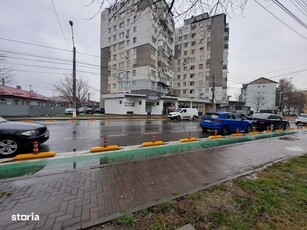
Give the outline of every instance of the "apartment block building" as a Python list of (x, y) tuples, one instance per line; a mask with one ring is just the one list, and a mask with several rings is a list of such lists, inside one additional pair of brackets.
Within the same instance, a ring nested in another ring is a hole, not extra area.
[(165, 1), (161, 1), (154, 4), (152, 0), (133, 0), (129, 1), (120, 1), (110, 8), (101, 13), (101, 91), (102, 95), (123, 93), (128, 94), (138, 94), (148, 96), (148, 100), (147, 107), (149, 107), (162, 96), (169, 93), (172, 85), (173, 70), (172, 70), (174, 51), (174, 35), (175, 25), (171, 14), (167, 10), (167, 5)]
[(241, 101), (245, 102), (246, 106), (250, 107), (251, 109), (254, 113), (262, 111), (271, 111), (275, 110), (276, 96), (276, 88), (277, 82), (271, 80), (263, 77), (261, 77), (249, 83), (245, 84), (243, 84), (241, 90), (240, 101)]
[(173, 86), (175, 95), (179, 97), (185, 97), (199, 99), (203, 99), (207, 103), (212, 101), (213, 93), (214, 89), (214, 104), (223, 104), (227, 103), (227, 76), (229, 28), (226, 22), (226, 15), (222, 14), (211, 17), (206, 13), (184, 20), (184, 25), (175, 30), (175, 46), (174, 69), (174, 82)]

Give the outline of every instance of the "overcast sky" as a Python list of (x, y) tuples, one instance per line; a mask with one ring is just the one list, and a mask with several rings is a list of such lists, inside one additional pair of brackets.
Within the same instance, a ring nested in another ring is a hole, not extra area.
[[(15, 81), (11, 86), (21, 85), (23, 89), (27, 90), (31, 89), (39, 94), (50, 96), (54, 95), (52, 84), (66, 75), (71, 74), (72, 62), (72, 47), (71, 28), (69, 24), (69, 20), (73, 21), (75, 44), (77, 51), (85, 54), (77, 53), (77, 76), (89, 80), (91, 98), (99, 100), (99, 80), (100, 49), (99, 45), (100, 29), (100, 13), (91, 20), (87, 20), (95, 15), (100, 5), (96, 2), (89, 6), (85, 6), (92, 2), (90, 0), (0, 0), (0, 53), (6, 54), (8, 64), (14, 71)], [(283, 12), (271, 1), (257, 0), (291, 28), (291, 30), (275, 18), (253, 0), (249, 0), (242, 15), (238, 11), (236, 17), (227, 18), (230, 29), (228, 66), (228, 87), (231, 100), (238, 98), (241, 85), (263, 76), (278, 82), (279, 78), (291, 78), (297, 89), (307, 89), (307, 29), (293, 20), (290, 16)], [(287, 0), (280, 0), (286, 7), (305, 23), (307, 22), (307, 7), (300, 10), (291, 2)], [(7, 40), (12, 40), (52, 47), (60, 49), (51, 49), (13, 42)]]

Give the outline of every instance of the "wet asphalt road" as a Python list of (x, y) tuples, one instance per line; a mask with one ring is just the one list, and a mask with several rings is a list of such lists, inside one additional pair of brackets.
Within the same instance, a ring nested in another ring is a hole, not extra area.
[(88, 120), (80, 120), (76, 122), (63, 121), (47, 122), (40, 122), (40, 123), (46, 124), (50, 132), (50, 139), (40, 147), (40, 151), (71, 152), (74, 148), (77, 151), (88, 150), (92, 147), (103, 145), (103, 138), (107, 136), (108, 145), (116, 144), (120, 146), (136, 145), (140, 145), (144, 142), (151, 141), (154, 134), (156, 139), (156, 140), (171, 141), (177, 141), (188, 136), (190, 131), (192, 137), (204, 138), (209, 136), (210, 134), (202, 132), (201, 128), (199, 126), (199, 121), (186, 121), (140, 120), (114, 120), (110, 121), (106, 120), (97, 120), (92, 121)]

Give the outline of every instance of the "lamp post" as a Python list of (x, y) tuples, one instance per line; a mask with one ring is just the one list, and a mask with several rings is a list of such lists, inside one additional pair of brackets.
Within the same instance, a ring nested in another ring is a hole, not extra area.
[(72, 33), (73, 49), (73, 68), (72, 72), (73, 80), (73, 118), (76, 118), (76, 108), (77, 110), (76, 105), (76, 49), (74, 43), (73, 25), (73, 24), (72, 20), (71, 22), (70, 20), (69, 23), (71, 27)]

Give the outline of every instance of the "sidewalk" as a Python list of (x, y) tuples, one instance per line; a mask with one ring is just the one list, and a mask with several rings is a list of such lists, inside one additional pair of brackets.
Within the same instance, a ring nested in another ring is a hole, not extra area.
[[(247, 142), (209, 149), (145, 160), (133, 161), (91, 168), (71, 170), (64, 172), (55, 172), (49, 175), (31, 176), (0, 180), (0, 229), (76, 229), (89, 227), (117, 217), (127, 211), (136, 211), (185, 194), (202, 189), (216, 183), (252, 172), (257, 166), (288, 157), (299, 155), (307, 152), (307, 132), (291, 135), (291, 138), (284, 137)], [(29, 215), (30, 221), (12, 221), (12, 215)], [(34, 215), (39, 215), (39, 221), (32, 220), (31, 215), (34, 211)], [(171, 194), (180, 194), (175, 196)]]

